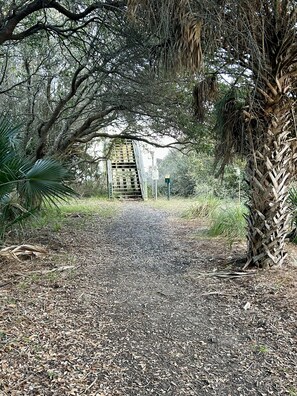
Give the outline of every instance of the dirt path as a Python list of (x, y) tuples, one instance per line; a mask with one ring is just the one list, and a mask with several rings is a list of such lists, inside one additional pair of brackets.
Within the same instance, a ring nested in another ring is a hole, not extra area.
[[(59, 234), (32, 236), (32, 241), (48, 240), (50, 248), (59, 250), (43, 263), (43, 268), (62, 264), (73, 265), (78, 268), (70, 272), (18, 277), (13, 270), (10, 277), (16, 282), (0, 289), (2, 318), (0, 326), (0, 395), (48, 395), (137, 396), (156, 395), (189, 396), (220, 395), (224, 396), (257, 395), (297, 395), (296, 300), (296, 269), (270, 274), (269, 279), (262, 274), (238, 279), (223, 279), (200, 275), (211, 271), (224, 269), (225, 258), (230, 254), (221, 242), (194, 237), (199, 224), (174, 218), (167, 212), (152, 208), (142, 203), (124, 203), (116, 217), (102, 219), (97, 216), (91, 218), (69, 217), (68, 224)], [(32, 270), (26, 263), (17, 271)]]

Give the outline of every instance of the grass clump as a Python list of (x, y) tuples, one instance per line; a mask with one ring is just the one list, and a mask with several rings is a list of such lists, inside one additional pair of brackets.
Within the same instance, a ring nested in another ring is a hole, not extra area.
[(195, 204), (190, 207), (189, 209), (184, 212), (183, 217), (190, 219), (199, 218), (207, 218), (211, 217), (214, 212), (222, 205), (222, 200), (216, 197), (210, 196), (206, 196), (204, 197), (200, 197), (196, 200)]
[(244, 238), (246, 234), (246, 221), (245, 216), (247, 213), (247, 209), (244, 205), (240, 204), (233, 204), (235, 203), (222, 207), (222, 206), (213, 212), (211, 220), (211, 225), (209, 231), (209, 235), (214, 237), (218, 236), (222, 236), (228, 239), (230, 243)]
[(93, 198), (76, 199), (70, 200), (59, 205), (58, 210), (63, 214), (78, 214), (76, 213), (88, 215), (97, 214), (102, 217), (109, 217), (113, 215), (117, 210), (117, 202), (110, 202), (106, 200), (92, 197)]
[(192, 206), (183, 212), (183, 218), (192, 219), (198, 218), (208, 220), (210, 229), (207, 231), (207, 235), (213, 237), (222, 237), (226, 238), (231, 246), (234, 241), (244, 239), (246, 234), (246, 221), (245, 217), (247, 213), (247, 208), (242, 204), (236, 203), (232, 201), (223, 200), (213, 196), (208, 196), (204, 197), (199, 197)]

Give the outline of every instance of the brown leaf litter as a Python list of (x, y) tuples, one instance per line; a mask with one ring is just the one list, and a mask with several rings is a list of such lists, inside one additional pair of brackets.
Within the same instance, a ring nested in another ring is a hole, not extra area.
[(26, 235), (26, 245), (44, 245), (49, 254), (37, 260), (16, 261), (6, 257), (0, 267), (0, 396), (61, 396), (65, 395), (114, 396), (144, 396), (149, 395), (196, 396), (297, 395), (296, 270), (294, 263), (295, 247), (291, 247), (292, 264), (281, 270), (253, 273), (247, 276), (203, 276), (210, 273), (235, 274), (240, 270), (230, 266), (230, 258), (242, 256), (244, 246), (236, 243), (230, 251), (222, 240), (196, 236), (200, 226), (199, 221), (179, 220), (169, 213), (138, 203), (122, 203), (122, 208), (112, 220), (95, 215), (86, 221), (78, 217), (69, 217), (63, 229), (57, 232), (46, 230)]

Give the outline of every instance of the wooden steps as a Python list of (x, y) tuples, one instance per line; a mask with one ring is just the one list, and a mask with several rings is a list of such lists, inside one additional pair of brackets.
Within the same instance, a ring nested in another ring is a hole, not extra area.
[(109, 177), (109, 181), (111, 193), (110, 195), (115, 198), (130, 199), (143, 199), (139, 177), (132, 140), (130, 139), (125, 139), (114, 143), (110, 154)]

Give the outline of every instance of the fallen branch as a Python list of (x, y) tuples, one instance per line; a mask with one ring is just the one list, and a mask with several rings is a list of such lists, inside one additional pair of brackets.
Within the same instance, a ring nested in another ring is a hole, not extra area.
[(30, 274), (40, 274), (42, 275), (55, 272), (62, 272), (67, 270), (76, 268), (76, 266), (72, 265), (70, 266), (63, 266), (51, 269), (52, 270), (41, 270), (26, 272), (25, 275)]
[(232, 271), (228, 272), (224, 271), (215, 271), (213, 272), (199, 273), (198, 276), (201, 277), (205, 276), (206, 277), (211, 277), (226, 278), (230, 279), (234, 278), (238, 278), (246, 276), (250, 276), (255, 275), (257, 271), (250, 271), (246, 272), (242, 271)]
[(12, 245), (1, 249), (0, 252), (0, 256), (10, 258), (17, 259), (15, 260), (22, 261), (19, 257), (26, 258), (41, 258), (47, 255), (49, 253), (48, 252), (44, 247), (36, 245), (22, 244), (24, 245)]
[(0, 284), (0, 288), (8, 285), (12, 283), (12, 281), (8, 281), (8, 282)]
[(246, 272), (242, 271), (238, 272), (233, 271), (229, 272), (219, 272), (213, 275), (222, 278), (237, 278), (247, 276), (251, 276), (256, 274), (256, 271), (251, 272), (253, 271)]
[(234, 294), (232, 294), (225, 292), (215, 291), (211, 291), (213, 292), (208, 292), (202, 293), (198, 296), (203, 296), (218, 295), (230, 296), (234, 296)]
[(99, 378), (95, 378), (95, 380), (87, 387), (83, 393), (85, 394), (94, 386), (98, 379)]

